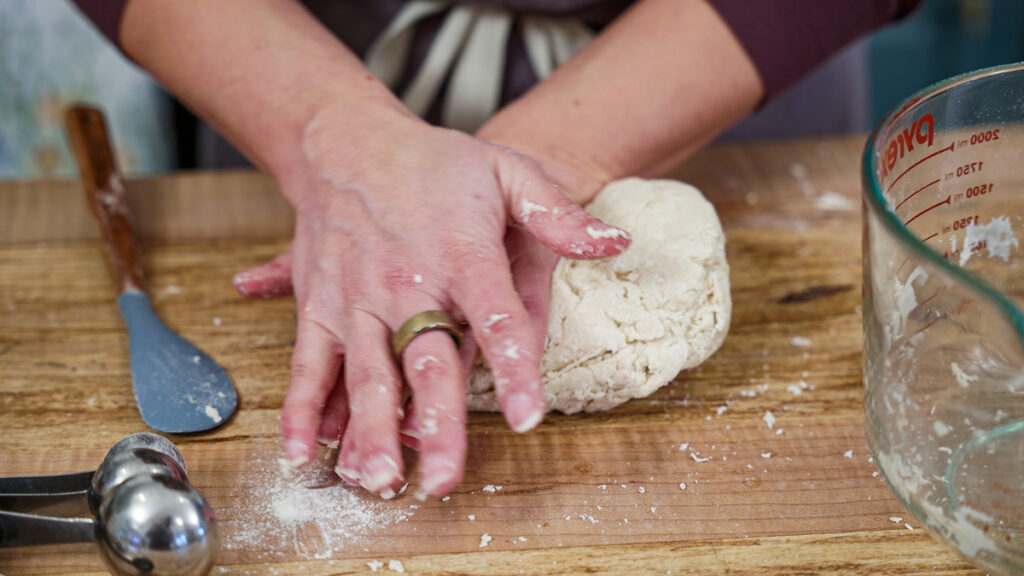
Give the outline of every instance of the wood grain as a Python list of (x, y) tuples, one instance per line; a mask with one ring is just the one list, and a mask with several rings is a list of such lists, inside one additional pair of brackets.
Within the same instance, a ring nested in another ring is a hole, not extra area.
[[(222, 570), (235, 574), (370, 574), (367, 562), (400, 559), (407, 574), (938, 574), (982, 574), (931, 540), (877, 477), (865, 443), (861, 399), (860, 238), (858, 160), (861, 139), (710, 148), (673, 174), (699, 186), (717, 206), (727, 233), (734, 309), (731, 333), (716, 356), (650, 397), (602, 414), (549, 417), (537, 431), (522, 436), (510, 432), (496, 414), (471, 415), (468, 472), (449, 500), (417, 502), (406, 494), (384, 504), (357, 495), (358, 504), (382, 518), (406, 518), (379, 523), (330, 544), (311, 526), (298, 527), (286, 539), (252, 537), (252, 494), (260, 494), (259, 483), (276, 474), (278, 414), (288, 378), (288, 360), (294, 336), (293, 301), (249, 302), (236, 295), (229, 284), (232, 273), (267, 260), (286, 246), (290, 215), (282, 210), (240, 234), (239, 222), (180, 229), (148, 228), (143, 252), (155, 307), (171, 326), (226, 366), (240, 390), (240, 410), (233, 420), (210, 434), (175, 437), (189, 465), (193, 481), (210, 500), (223, 524)], [(116, 439), (145, 428), (132, 403), (126, 341), (97, 243), (62, 238), (50, 242), (25, 234), (0, 247), (0, 398), (6, 431), (0, 438), (0, 469), (6, 474), (58, 473), (92, 468)], [(143, 204), (187, 197), (197, 215), (220, 210), (247, 196), (253, 206), (272, 206), (273, 186), (255, 176), (236, 173), (155, 179), (130, 200)], [(102, 567), (89, 544), (0, 552), (0, 572), (15, 574), (101, 573)], [(0, 185), (0, 212), (26, 209), (24, 187), (38, 189), (39, 184)], [(850, 198), (852, 210), (822, 211), (814, 202), (826, 189)], [(192, 196), (184, 182), (205, 182), (206, 196)], [(414, 455), (408, 454), (410, 483), (416, 486)], [(764, 416), (769, 410), (777, 422), (769, 429)], [(484, 485), (501, 485), (501, 491), (483, 492)], [(59, 200), (60, 186), (44, 192)], [(494, 539), (481, 549), (484, 532)]]

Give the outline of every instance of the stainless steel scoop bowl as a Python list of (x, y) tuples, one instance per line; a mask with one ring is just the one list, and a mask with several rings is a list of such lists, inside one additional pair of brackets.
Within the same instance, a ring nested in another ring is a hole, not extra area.
[(96, 471), (56, 476), (0, 478), (0, 548), (75, 542), (96, 541), (109, 571), (115, 575), (200, 576), (208, 573), (214, 564), (218, 545), (217, 526), (211, 506), (189, 483), (183, 458), (176, 445), (156, 434), (139, 433), (127, 437), (114, 444)]

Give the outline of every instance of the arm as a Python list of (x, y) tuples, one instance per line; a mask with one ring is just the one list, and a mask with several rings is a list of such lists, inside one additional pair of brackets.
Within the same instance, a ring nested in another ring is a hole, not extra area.
[(719, 14), (705, 1), (643, 0), (620, 17), (581, 52), (522, 98), (509, 105), (482, 127), (477, 135), (536, 156), (576, 202), (588, 203), (606, 182), (629, 175), (652, 175), (678, 162), (755, 108), (765, 92), (755, 66)]
[[(464, 372), (476, 353), (471, 346), (459, 351), (446, 333), (429, 332), (415, 338), (397, 360), (388, 341), (407, 319), (425, 310), (446, 310), (465, 319), (493, 371), (502, 408), (511, 427), (523, 433), (541, 421), (545, 410), (540, 378), (540, 346), (529, 313), (515, 290), (503, 242), (508, 223), (516, 222), (557, 253), (569, 257), (599, 258), (617, 254), (628, 246), (628, 235), (612, 233), (610, 227), (590, 218), (551, 184), (532, 159), (457, 132), (431, 127), (411, 114), (355, 57), (296, 2), (289, 0), (130, 0), (119, 25), (122, 49), (276, 179), (283, 193), (296, 209), (296, 227), (290, 269), (299, 316), (290, 382), (281, 417), (286, 457), (296, 466), (311, 460), (318, 437), (324, 444), (341, 440), (336, 469), (344, 479), (386, 496), (403, 481), (400, 434), (414, 437), (421, 453), (419, 487), (423, 494), (444, 495), (460, 480), (466, 451)], [(521, 206), (550, 206), (550, 212), (532, 217)], [(403, 403), (403, 385), (412, 390), (410, 404)]]
[(640, 0), (569, 62), (483, 126), (477, 135), (534, 154), (578, 202), (587, 203), (606, 181), (629, 175), (654, 175), (669, 169), (754, 109), (758, 104), (780, 92), (856, 37), (910, 12), (918, 0), (780, 0), (769, 2), (745, 0)]

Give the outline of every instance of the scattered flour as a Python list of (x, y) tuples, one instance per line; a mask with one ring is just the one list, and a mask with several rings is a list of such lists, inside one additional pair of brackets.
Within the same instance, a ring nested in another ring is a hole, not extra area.
[(480, 538), (479, 548), (483, 548), (488, 546), (493, 539), (488, 533), (483, 533)]
[(404, 566), (401, 561), (397, 560), (390, 560), (388, 564), (388, 569), (394, 572), (401, 573), (405, 572)]
[(764, 416), (763, 414), (763, 419), (769, 429), (773, 428), (776, 422), (776, 419), (774, 415), (771, 411), (765, 411)]
[(415, 513), (412, 509), (404, 509), (392, 502), (384, 502), (360, 489), (345, 485), (321, 459), (317, 458), (304, 468), (296, 470), (275, 463), (275, 459), (269, 456), (251, 462), (230, 491), (228, 500), (231, 504), (218, 510), (223, 548), (229, 550), (245, 550), (248, 556), (262, 560), (306, 560), (331, 558), (336, 550), (350, 550), (365, 537), (390, 525), (407, 520)]
[(502, 490), (504, 486), (498, 485), (487, 485), (482, 488), (482, 492), (494, 493)]

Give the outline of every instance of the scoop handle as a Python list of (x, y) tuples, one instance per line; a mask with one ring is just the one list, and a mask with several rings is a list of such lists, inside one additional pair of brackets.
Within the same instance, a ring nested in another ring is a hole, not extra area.
[(103, 113), (98, 108), (84, 105), (73, 105), (65, 113), (65, 124), (79, 169), (88, 204), (99, 225), (109, 270), (119, 293), (134, 291), (145, 292), (145, 285), (139, 248), (134, 232), (131, 215), (126, 200), (125, 189), (112, 149)]

